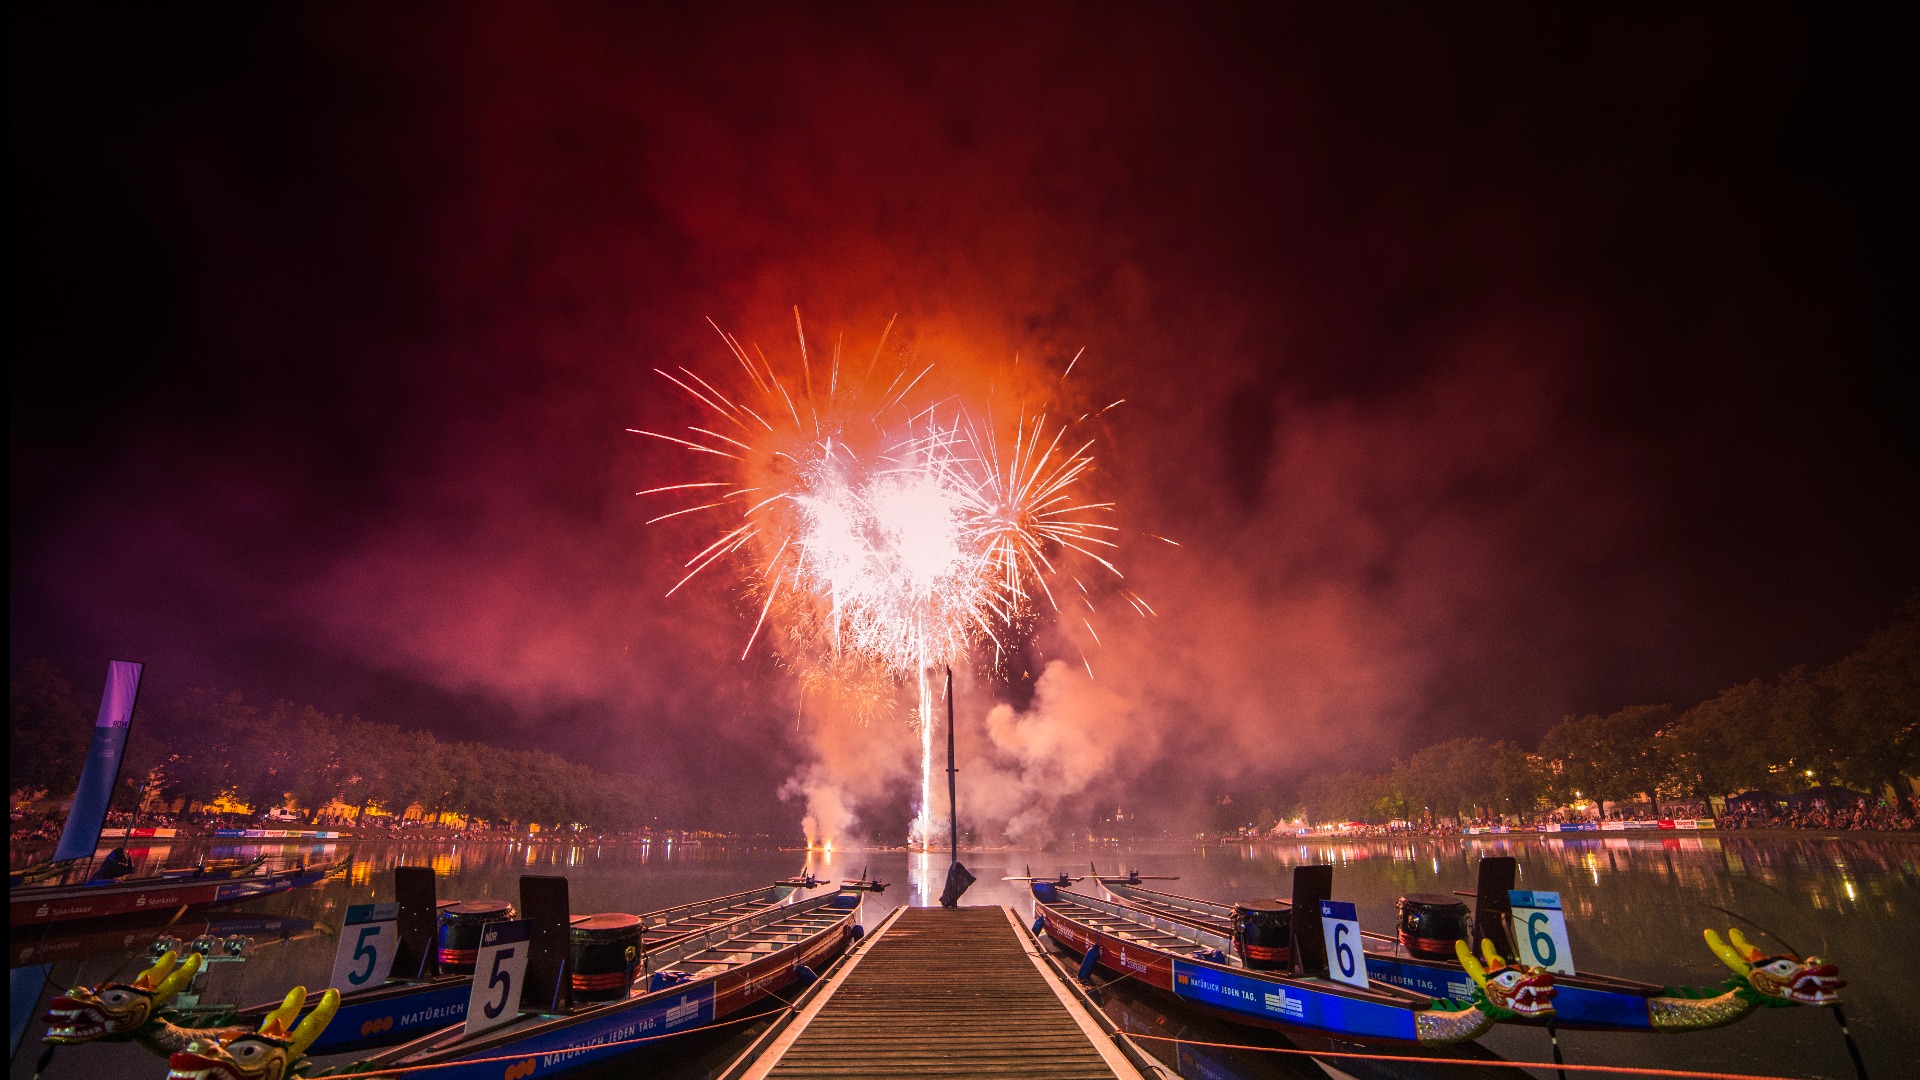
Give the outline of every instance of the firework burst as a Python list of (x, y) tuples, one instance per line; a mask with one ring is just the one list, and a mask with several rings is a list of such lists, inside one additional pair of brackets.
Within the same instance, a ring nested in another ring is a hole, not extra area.
[(1068, 439), (1069, 426), (1019, 407), (1009, 410), (1010, 432), (995, 429), (994, 403), (929, 392), (931, 366), (899, 365), (878, 375), (887, 333), (859, 375), (850, 374), (837, 347), (816, 372), (796, 310), (800, 350), (799, 378), (783, 378), (764, 355), (718, 329), (745, 378), (726, 380), (729, 391), (686, 368), (657, 372), (700, 405), (701, 418), (681, 432), (630, 431), (679, 446), (714, 466), (701, 476), (640, 492), (686, 499), (648, 523), (704, 513), (722, 518), (717, 537), (690, 558), (669, 596), (716, 565), (729, 568), (756, 602), (757, 614), (742, 655), (777, 628), (775, 651), (800, 672), (802, 688), (852, 699), (863, 717), (882, 711), (886, 691), (903, 679), (918, 682), (923, 791), (914, 829), (918, 840), (930, 835), (932, 672), (991, 642), (998, 658), (1041, 601), (1060, 612), (1059, 581), (1073, 581), (1072, 601), (1093, 610), (1088, 588), (1063, 564), (1083, 560), (1118, 578), (1112, 504), (1079, 498), (1078, 490), (1093, 468), (1092, 442)]

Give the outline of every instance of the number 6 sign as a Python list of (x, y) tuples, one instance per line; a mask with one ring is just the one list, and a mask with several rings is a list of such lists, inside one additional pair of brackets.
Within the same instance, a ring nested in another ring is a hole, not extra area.
[(483, 925), (463, 1034), (470, 1036), (508, 1022), (519, 1015), (520, 998), (527, 964), (531, 922), (527, 920), (501, 920)]
[(1559, 893), (1511, 890), (1509, 894), (1513, 937), (1519, 960), (1525, 964), (1568, 975), (1575, 974)]
[(1360, 988), (1368, 988), (1369, 982), (1355, 906), (1350, 902), (1320, 901), (1322, 927), (1327, 951), (1329, 974), (1333, 980)]
[(330, 985), (346, 993), (380, 985), (387, 980), (397, 951), (397, 904), (350, 906), (347, 910)]

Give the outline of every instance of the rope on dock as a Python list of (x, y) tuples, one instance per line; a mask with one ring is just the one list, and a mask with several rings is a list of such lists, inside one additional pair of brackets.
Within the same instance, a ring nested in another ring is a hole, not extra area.
[(1393, 1062), (1419, 1063), (1425, 1065), (1453, 1065), (1523, 1069), (1527, 1068), (1679, 1078), (1690, 1080), (1799, 1080), (1799, 1078), (1770, 1075), (1608, 1065), (1509, 1061), (1311, 1050), (1255, 1045), (1222, 1043), (1146, 1034), (1128, 1031), (1121, 1033), (1127, 1038), (1168, 1042), (1207, 1048), (1307, 1056)]

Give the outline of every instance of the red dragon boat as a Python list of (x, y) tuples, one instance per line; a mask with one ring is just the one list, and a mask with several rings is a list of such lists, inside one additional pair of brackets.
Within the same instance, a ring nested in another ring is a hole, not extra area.
[(350, 857), (314, 866), (303, 864), (267, 871), (257, 865), (238, 868), (185, 868), (142, 877), (51, 886), (28, 886), (10, 890), (10, 927), (40, 926), (217, 907), (241, 903), (315, 883), (344, 869), (350, 862)]

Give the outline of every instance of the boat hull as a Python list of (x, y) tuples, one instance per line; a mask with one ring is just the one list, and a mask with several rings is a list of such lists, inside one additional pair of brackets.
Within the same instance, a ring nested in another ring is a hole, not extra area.
[(495, 1080), (505, 1074), (520, 1080), (606, 1066), (612, 1056), (594, 1048), (630, 1040), (657, 1039), (661, 1041), (632, 1049), (630, 1053), (670, 1043), (666, 1037), (690, 1035), (726, 1020), (742, 1017), (781, 1000), (780, 996), (801, 978), (801, 966), (817, 971), (842, 953), (852, 943), (859, 910), (857, 903), (831, 924), (789, 947), (721, 974), (577, 1012), (569, 1017), (540, 1024), (535, 1030), (483, 1037), (451, 1054), (427, 1050), (370, 1064), (365, 1070), (368, 1076), (381, 1077), (381, 1067), (400, 1069), (430, 1064), (437, 1080)]
[(77, 923), (237, 904), (319, 882), (337, 867), (329, 866), (245, 877), (202, 880), (146, 880), (95, 886), (17, 889), (10, 894), (10, 927)]
[(1298, 981), (1265, 976), (1226, 965), (1178, 957), (1163, 950), (1143, 947), (1077, 922), (1043, 904), (1036, 904), (1049, 938), (1082, 957), (1092, 946), (1100, 946), (1096, 966), (1123, 975), (1147, 988), (1220, 1019), (1272, 1030), (1313, 1033), (1372, 1042), (1423, 1043), (1414, 1009), (1301, 985)]
[(337, 1055), (394, 1045), (464, 1021), (473, 983), (469, 977), (453, 977), (383, 989), (360, 997), (343, 999), (334, 1018), (307, 1052), (311, 1056)]
[[(1660, 993), (1661, 987), (1602, 976), (1561, 975), (1555, 978), (1555, 1023), (1558, 1028), (1603, 1031), (1656, 1031), (1648, 1001)], [(1425, 960), (1367, 949), (1364, 958), (1371, 978), (1439, 999), (1470, 1003), (1474, 987), (1461, 965), (1443, 960)], [(1221, 933), (1232, 912), (1227, 905), (1111, 883), (1104, 886), (1116, 901), (1160, 916)], [(1545, 1027), (1545, 1020), (1504, 1016), (1500, 1022)]]

